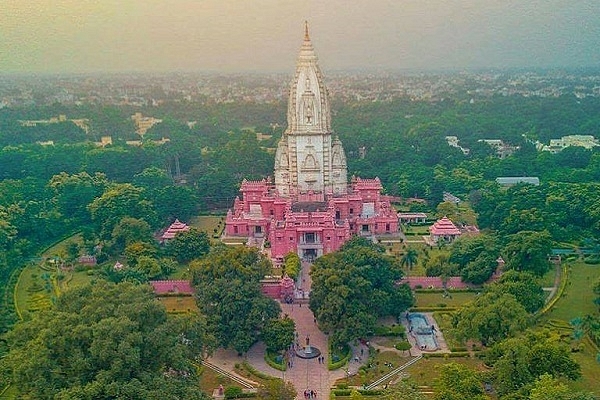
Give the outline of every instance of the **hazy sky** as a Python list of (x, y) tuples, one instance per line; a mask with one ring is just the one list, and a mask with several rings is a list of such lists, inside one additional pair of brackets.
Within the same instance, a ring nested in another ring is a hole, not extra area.
[(323, 69), (435, 69), (493, 67), (600, 66), (600, 0), (0, 0), (0, 72), (179, 71), (292, 71), (303, 34), (303, 20), (309, 20), (312, 38)]

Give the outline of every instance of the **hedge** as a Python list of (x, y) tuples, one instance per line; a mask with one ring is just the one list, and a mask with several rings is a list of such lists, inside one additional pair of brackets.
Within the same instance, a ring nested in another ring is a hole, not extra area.
[[(346, 346), (347, 347), (347, 351), (346, 355), (336, 362), (330, 361), (328, 365), (328, 370), (333, 371), (331, 370), (336, 370), (342, 367), (347, 363), (348, 363), (352, 355), (352, 351), (350, 347)], [(333, 353), (330, 347), (330, 354), (334, 354)]]
[(273, 352), (267, 351), (266, 350), (264, 357), (266, 363), (273, 368), (278, 370), (281, 371), (286, 371), (287, 367), (284, 363), (279, 363), (273, 358), (275, 357), (279, 355), (279, 354)]

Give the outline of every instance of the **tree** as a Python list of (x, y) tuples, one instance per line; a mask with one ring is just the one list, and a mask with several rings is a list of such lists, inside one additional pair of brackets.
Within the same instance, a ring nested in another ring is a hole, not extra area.
[(67, 221), (81, 224), (90, 223), (90, 214), (87, 207), (94, 199), (102, 194), (108, 183), (105, 175), (101, 173), (96, 173), (92, 176), (86, 172), (82, 172), (70, 175), (65, 172), (61, 172), (50, 179), (48, 186), (52, 191), (57, 202), (58, 209)]
[(293, 279), (296, 279), (301, 269), (301, 261), (299, 256), (295, 252), (291, 252), (286, 254), (284, 258), (283, 272)]
[(493, 366), (492, 375), (495, 389), (501, 396), (516, 392), (526, 388), (530, 384), (543, 375), (548, 374), (555, 378), (577, 379), (581, 376), (580, 367), (571, 357), (570, 351), (560, 342), (558, 337), (547, 332), (534, 331), (527, 331), (524, 335), (506, 340), (498, 343), (485, 353), (486, 364)]
[(128, 246), (135, 242), (150, 243), (154, 243), (155, 241), (152, 235), (151, 227), (145, 220), (129, 217), (123, 217), (113, 229), (112, 232), (111, 246), (113, 251), (117, 254), (123, 251)]
[(260, 280), (270, 271), (270, 261), (260, 254), (255, 248), (241, 247), (220, 247), (214, 249), (208, 257), (190, 262), (190, 269), (192, 273), (192, 283), (196, 287), (198, 295), (198, 305), (203, 314), (207, 316), (209, 330), (217, 339), (220, 346), (233, 348), (241, 354), (246, 352), (258, 339), (265, 325), (269, 320), (277, 318), (280, 312), (280, 307), (275, 301), (264, 296), (261, 292)]
[(416, 265), (418, 258), (418, 254), (417, 250), (413, 248), (409, 248), (406, 252), (401, 258), (400, 262), (402, 267), (407, 267), (409, 271), (410, 269), (411, 271), (415, 264)]
[(434, 399), (439, 400), (461, 400), (465, 399), (482, 400), (488, 399), (484, 394), (480, 375), (474, 370), (462, 364), (454, 363), (442, 365), (440, 369), (439, 375), (434, 384), (435, 392)]
[(207, 233), (196, 228), (191, 228), (190, 230), (177, 233), (174, 238), (168, 241), (166, 245), (166, 252), (178, 261), (182, 263), (187, 263), (195, 259), (201, 258), (209, 252), (210, 248), (210, 240)]
[(279, 379), (267, 379), (265, 383), (258, 388), (257, 395), (257, 399), (262, 400), (294, 400), (297, 394), (295, 389), (293, 385), (289, 382), (285, 382)]
[(555, 400), (595, 400), (596, 398), (593, 394), (579, 391), (575, 392), (567, 385), (556, 378), (549, 374), (542, 374), (531, 386), (528, 400), (546, 400), (550, 399)]
[(525, 309), (529, 313), (533, 313), (538, 310), (544, 305), (546, 297), (542, 287), (531, 273), (514, 271), (507, 271), (493, 284), (489, 286), (487, 290), (498, 293), (508, 293), (513, 295), (516, 299)]
[(528, 319), (528, 315), (525, 309), (512, 294), (504, 294), (492, 292), (488, 292), (481, 295), (471, 302), (466, 304), (454, 317), (453, 324), (457, 329), (459, 336), (465, 339), (472, 339), (481, 341), (484, 345), (493, 344), (517, 333), (525, 329)]
[(540, 277), (550, 270), (551, 266), (548, 260), (548, 257), (551, 251), (552, 241), (548, 231), (537, 232), (533, 231), (521, 231), (508, 237), (508, 242), (504, 249), (506, 264), (506, 269), (513, 269), (519, 271), (528, 271)]
[(79, 287), (60, 295), (53, 310), (38, 313), (29, 321), (19, 323), (7, 336), (11, 352), (1, 361), (3, 370), (10, 371), (12, 382), (19, 392), (19, 397), (42, 399), (109, 398), (121, 397), (131, 399), (203, 399), (207, 398), (197, 390), (198, 378), (191, 360), (207, 351), (204, 321), (197, 316), (168, 317), (163, 305), (155, 299), (149, 287), (125, 283), (117, 285), (100, 282), (92, 286)]
[(151, 226), (156, 225), (156, 213), (151, 203), (144, 199), (142, 195), (143, 189), (134, 186), (130, 184), (114, 184), (107, 189), (102, 195), (94, 200), (88, 207), (90, 211), (93, 221), (96, 225), (96, 230), (100, 233), (100, 237), (104, 239), (109, 239), (116, 225), (125, 217), (130, 217), (144, 220)]
[(294, 342), (295, 322), (286, 315), (284, 318), (274, 319), (267, 321), (261, 333), (261, 337), (268, 350), (275, 352), (280, 352), (286, 350)]
[(317, 259), (311, 270), (312, 286), (310, 306), (322, 329), (331, 332), (333, 342), (338, 346), (356, 338), (369, 336), (372, 332), (377, 318), (388, 315), (397, 316), (415, 302), (408, 285), (397, 285), (396, 283), (402, 276), (401, 267), (395, 263), (393, 258), (386, 255), (383, 247), (361, 238), (356, 237), (345, 243), (338, 252), (331, 253)]

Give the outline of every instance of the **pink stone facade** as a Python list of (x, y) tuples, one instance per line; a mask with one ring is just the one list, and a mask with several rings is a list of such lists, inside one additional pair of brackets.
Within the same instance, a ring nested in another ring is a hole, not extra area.
[(273, 181), (266, 179), (259, 181), (243, 181), (240, 189), (241, 197), (236, 199), (232, 209), (227, 213), (225, 235), (231, 237), (246, 237), (249, 243), (270, 248), (271, 258), (277, 262), (290, 252), (297, 253), (301, 258), (309, 260), (337, 250), (353, 235), (373, 236), (398, 234), (398, 216), (390, 204), (390, 197), (381, 194), (382, 186), (378, 178), (372, 179), (353, 178), (349, 185), (347, 179), (347, 162), (341, 141), (331, 128), (331, 113), (327, 92), (307, 28), (296, 65), (296, 72), (290, 88), (288, 106), (288, 127), (282, 134), (275, 153)]
[[(227, 213), (225, 235), (232, 237), (246, 237), (269, 240), (272, 258), (280, 259), (290, 252), (295, 252), (302, 258), (314, 258), (337, 250), (353, 235), (371, 236), (398, 234), (398, 216), (391, 206), (389, 198), (381, 194), (382, 186), (378, 178), (372, 179), (353, 178), (347, 194), (335, 196), (331, 195), (324, 196), (324, 201), (293, 201), (289, 198), (280, 197), (269, 180), (255, 181), (243, 181), (240, 190), (242, 197), (235, 200), (233, 209)], [(306, 196), (300, 200), (314, 200)]]

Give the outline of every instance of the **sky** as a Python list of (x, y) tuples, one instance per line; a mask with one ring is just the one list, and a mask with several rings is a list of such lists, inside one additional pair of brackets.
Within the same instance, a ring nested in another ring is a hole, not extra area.
[(429, 70), (495, 68), (564, 67), (600, 67), (600, 0), (0, 0), (0, 73), (67, 73), (140, 71), (157, 72), (185, 71), (196, 72), (288, 72), (294, 68), (296, 57), (303, 38), (303, 21), (308, 20), (313, 43), (323, 70)]

